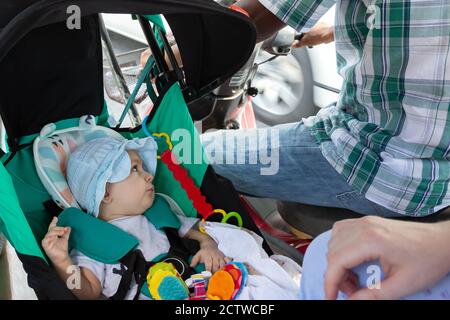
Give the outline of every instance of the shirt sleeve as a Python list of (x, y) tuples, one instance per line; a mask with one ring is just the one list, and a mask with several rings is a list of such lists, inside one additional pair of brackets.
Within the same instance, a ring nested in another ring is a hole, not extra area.
[(78, 266), (81, 267), (89, 269), (95, 275), (99, 281), (103, 289), (104, 285), (106, 271), (105, 268), (105, 264), (92, 259), (83, 254), (79, 251), (75, 249), (74, 249), (70, 252), (70, 256), (71, 258), (73, 263)]
[(279, 19), (299, 32), (308, 32), (318, 21), (332, 6), (336, 4), (336, 0), (259, 0), (260, 3), (279, 18)]
[(181, 224), (180, 229), (179, 227), (178, 233), (180, 237), (184, 237), (189, 230), (199, 221), (199, 219), (194, 217), (188, 217), (181, 215), (177, 214), (177, 216)]

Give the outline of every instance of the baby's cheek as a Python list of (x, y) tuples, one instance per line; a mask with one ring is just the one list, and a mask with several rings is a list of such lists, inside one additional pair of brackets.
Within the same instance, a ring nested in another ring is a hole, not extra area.
[(153, 205), (155, 197), (155, 195), (153, 192), (150, 197), (150, 206)]
[(148, 193), (146, 197), (145, 198), (145, 203), (146, 209), (150, 208), (153, 205), (154, 201), (155, 194), (153, 193), (149, 194)]

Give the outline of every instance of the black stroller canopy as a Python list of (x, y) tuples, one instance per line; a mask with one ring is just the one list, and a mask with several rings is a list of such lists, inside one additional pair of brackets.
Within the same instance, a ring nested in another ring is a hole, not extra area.
[[(1, 0), (0, 5), (0, 84), (0, 112), (10, 139), (36, 133), (47, 123), (88, 114), (100, 115), (103, 104), (102, 56), (97, 13), (163, 14), (168, 22), (178, 44), (183, 61), (187, 84), (195, 91), (200, 92), (206, 87), (217, 86), (236, 72), (245, 63), (252, 53), (256, 38), (254, 26), (248, 18), (241, 14), (223, 7), (210, 0), (27, 0)], [(82, 16), (81, 29), (69, 30), (65, 24), (68, 17), (67, 8), (72, 5), (78, 5)]]

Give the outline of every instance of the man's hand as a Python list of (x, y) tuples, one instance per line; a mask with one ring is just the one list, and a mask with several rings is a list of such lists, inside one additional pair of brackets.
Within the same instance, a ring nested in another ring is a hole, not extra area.
[[(144, 68), (149, 58), (152, 54), (152, 53), (150, 49), (146, 49), (141, 53), (140, 58), (140, 68)], [(178, 45), (174, 44), (171, 48), (177, 61), (178, 66), (180, 67), (184, 66), (182, 61), (180, 52), (178, 48)], [(173, 70), (173, 66), (172, 66), (168, 56), (166, 53), (165, 58), (166, 62), (168, 65), (170, 70)]]
[(205, 263), (205, 269), (213, 273), (217, 271), (221, 268), (226, 264), (231, 261), (229, 258), (225, 257), (221, 251), (219, 251), (217, 245), (214, 240), (208, 237), (201, 241), (200, 242), (200, 249), (193, 258), (191, 263), (191, 267), (195, 266), (200, 262)]
[(147, 49), (143, 51), (140, 56), (140, 64), (141, 68), (144, 68), (149, 58), (152, 54), (151, 50), (149, 49)]
[[(325, 293), (327, 299), (336, 299), (339, 289), (351, 299), (396, 299), (410, 295), (426, 289), (434, 285), (450, 271), (450, 253), (448, 249), (450, 241), (450, 222), (446, 222), (431, 224), (391, 220), (377, 217), (366, 217), (358, 219), (346, 220), (337, 223), (333, 226), (332, 237), (328, 245), (328, 266), (325, 277)], [(386, 277), (380, 284), (380, 289), (358, 288), (356, 279), (351, 269), (365, 262), (380, 260), (379, 261)]]
[(68, 249), (68, 242), (71, 230), (70, 228), (66, 227), (59, 227), (55, 224), (57, 224), (58, 218), (54, 217), (51, 222), (48, 228), (48, 231), (41, 243), (44, 250), (52, 262), (56, 265), (62, 264), (69, 260)]
[(295, 41), (292, 46), (294, 48), (299, 48), (305, 46), (311, 47), (316, 45), (329, 43), (334, 41), (334, 27), (327, 24), (323, 22), (319, 22), (312, 28), (311, 28), (309, 32), (303, 34), (300, 40)]

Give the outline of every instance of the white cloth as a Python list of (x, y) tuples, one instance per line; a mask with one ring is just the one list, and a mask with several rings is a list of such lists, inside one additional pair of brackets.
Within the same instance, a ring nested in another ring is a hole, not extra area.
[[(170, 247), (169, 242), (164, 232), (156, 229), (154, 225), (149, 222), (146, 217), (142, 215), (126, 217), (113, 220), (109, 222), (135, 237), (139, 240), (139, 244), (137, 248), (141, 250), (146, 260), (150, 261), (160, 255), (168, 252)], [(120, 271), (125, 268), (120, 264), (105, 264), (92, 259), (84, 255), (75, 249), (70, 252), (73, 263), (81, 267), (87, 268), (92, 271), (100, 282), (102, 287), (102, 294), (108, 298), (115, 294), (118, 288), (121, 278)], [(198, 222), (198, 218), (193, 218), (177, 215), (181, 223), (179, 231), (179, 236), (184, 237), (187, 232)], [(125, 299), (131, 299), (134, 297), (137, 287), (134, 281)], [(141, 294), (140, 299), (147, 298)]]
[(237, 262), (242, 262), (249, 266), (251, 270), (248, 277), (247, 283), (238, 298), (241, 300), (292, 300), (298, 298), (299, 286), (301, 271), (301, 267), (290, 258), (281, 256), (275, 255), (269, 257), (262, 247), (263, 239), (251, 231), (227, 224), (207, 222), (205, 225), (205, 230), (218, 244), (219, 250), (226, 256)]

